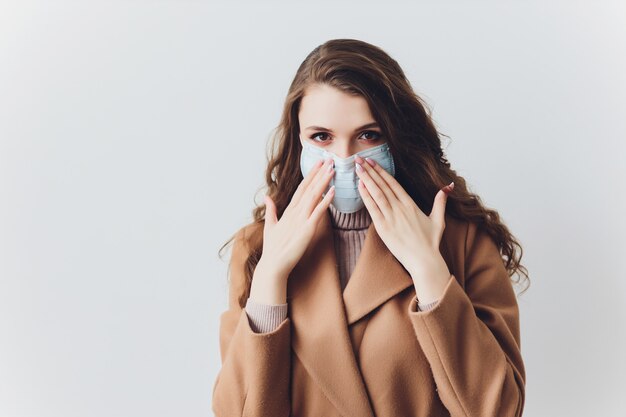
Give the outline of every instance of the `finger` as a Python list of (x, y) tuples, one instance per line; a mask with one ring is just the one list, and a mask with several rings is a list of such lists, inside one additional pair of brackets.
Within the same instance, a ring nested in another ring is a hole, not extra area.
[(362, 199), (373, 221), (380, 222), (384, 218), (383, 214), (374, 200), (367, 189), (363, 181), (359, 179), (358, 184), (358, 189)]
[(309, 185), (317, 175), (318, 175), (322, 168), (328, 160), (320, 159), (315, 163), (307, 175), (300, 183), (295, 192), (291, 200), (294, 204), (298, 204), (304, 192)]
[(385, 217), (389, 218), (391, 214), (392, 208), (384, 192), (372, 178), (366, 170), (361, 164), (357, 163), (355, 164), (356, 172), (360, 179), (365, 185), (370, 195)]
[(316, 224), (318, 223), (322, 215), (325, 215), (326, 211), (331, 203), (335, 193), (335, 187), (333, 184), (330, 188), (324, 197), (320, 202), (315, 208), (311, 214), (310, 219)]
[(390, 207), (393, 209), (392, 201), (399, 200), (393, 191), (386, 182), (375, 169), (361, 157), (356, 157), (361, 166), (367, 173), (381, 190), (390, 204)]
[(304, 208), (307, 217), (309, 217), (319, 202), (323, 192), (327, 190), (330, 181), (335, 173), (333, 166), (329, 164), (326, 168), (324, 168), (314, 183), (310, 184), (305, 194), (301, 200), (301, 204)]
[(308, 174), (305, 176), (298, 186), (291, 199), (291, 200), (295, 205), (299, 201), (303, 193), (303, 192), (318, 172), (322, 165), (323, 165), (324, 161), (323, 159), (319, 159), (312, 167)]
[(365, 158), (366, 163), (362, 165), (370, 166), (387, 184), (393, 192), (397, 199), (406, 204), (414, 203), (413, 199), (410, 196), (399, 183), (393, 175), (392, 175), (373, 159), (371, 158)]
[(451, 183), (451, 187), (447, 186), (439, 190), (439, 191), (435, 197), (433, 208), (430, 212), (429, 217), (433, 222), (437, 224), (443, 229), (445, 228), (445, 212), (448, 195), (448, 191), (450, 191), (453, 187), (453, 183)]

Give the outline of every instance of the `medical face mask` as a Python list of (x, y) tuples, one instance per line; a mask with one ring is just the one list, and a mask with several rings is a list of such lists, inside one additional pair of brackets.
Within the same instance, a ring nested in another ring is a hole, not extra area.
[(348, 213), (352, 213), (362, 209), (365, 205), (358, 190), (358, 182), (359, 178), (355, 170), (355, 156), (358, 155), (364, 159), (367, 157), (371, 158), (390, 174), (395, 177), (395, 168), (394, 161), (389, 149), (388, 143), (384, 143), (380, 145), (358, 152), (347, 158), (341, 158), (334, 154), (307, 142), (304, 142), (300, 160), (301, 171), (304, 177), (310, 172), (314, 164), (320, 159), (324, 160), (330, 158), (334, 159), (334, 167), (335, 173), (324, 193), (325, 194), (331, 186), (335, 185), (335, 194), (331, 203), (339, 212)]

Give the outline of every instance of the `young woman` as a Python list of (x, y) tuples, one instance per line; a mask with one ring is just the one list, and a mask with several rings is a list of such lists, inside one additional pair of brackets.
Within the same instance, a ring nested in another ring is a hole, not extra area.
[(494, 210), (484, 207), (479, 197), (468, 190), (464, 179), (456, 174), (442, 152), (440, 137), (421, 99), (415, 94), (398, 63), (378, 47), (353, 39), (334, 39), (315, 48), (301, 64), (290, 87), (266, 175), (267, 193), (264, 204), (253, 210), (254, 221), (235, 232), (229, 270), (229, 308), (220, 317), (220, 346), (222, 366), (213, 387), (212, 406), (217, 417), (252, 416), (341, 416), (346, 417), (449, 416), (510, 417), (522, 415), (525, 392), (525, 371), (520, 348), (519, 310), (511, 279), (516, 270), (528, 275), (520, 264), (521, 248)]

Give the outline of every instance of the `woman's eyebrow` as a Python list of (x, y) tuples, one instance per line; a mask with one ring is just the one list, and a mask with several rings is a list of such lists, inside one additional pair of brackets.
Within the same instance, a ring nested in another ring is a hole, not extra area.
[[(364, 129), (374, 127), (379, 127), (378, 123), (374, 122), (371, 122), (355, 129), (355, 132)], [(332, 130), (324, 127), (316, 126), (310, 126), (305, 129), (306, 130), (318, 130), (332, 132)]]

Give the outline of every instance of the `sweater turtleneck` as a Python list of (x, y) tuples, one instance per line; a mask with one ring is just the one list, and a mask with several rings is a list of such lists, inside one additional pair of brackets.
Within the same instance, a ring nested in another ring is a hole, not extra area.
[[(336, 256), (341, 289), (345, 288), (353, 272), (367, 234), (368, 229), (372, 222), (371, 216), (365, 207), (354, 213), (346, 213), (340, 212), (331, 204), (328, 209), (330, 216), (334, 239)], [(258, 333), (265, 333), (275, 330), (287, 316), (288, 310), (288, 304), (271, 305), (262, 303), (258, 303), (248, 298), (245, 308), (248, 316), (251, 328)], [(438, 300), (425, 304), (417, 302), (417, 311), (425, 311), (431, 309), (437, 304)]]
[(371, 225), (372, 221), (369, 213), (365, 207), (353, 213), (346, 213), (340, 212), (331, 204), (328, 209), (331, 215), (331, 223), (334, 229), (339, 230), (343, 230), (356, 231), (366, 229)]
[(329, 209), (334, 238), (336, 256), (340, 281), (342, 290), (345, 288), (356, 264), (357, 259), (361, 251), (369, 226), (373, 222), (365, 206), (355, 213), (347, 213), (339, 212), (333, 205), (329, 205)]

